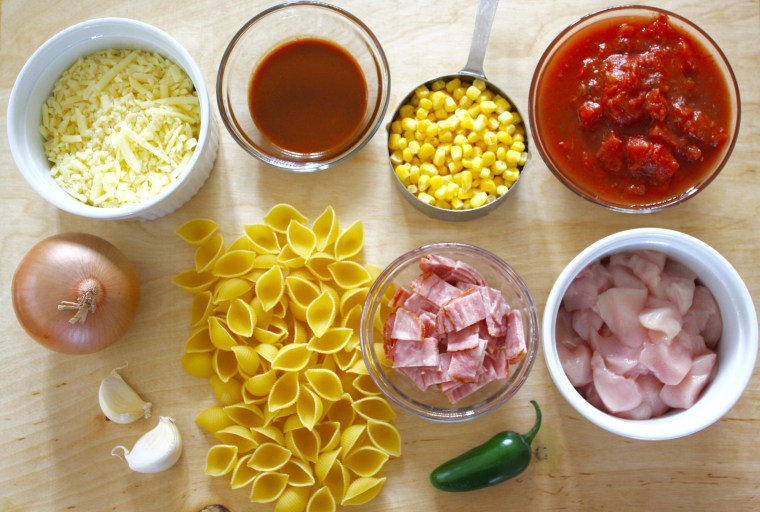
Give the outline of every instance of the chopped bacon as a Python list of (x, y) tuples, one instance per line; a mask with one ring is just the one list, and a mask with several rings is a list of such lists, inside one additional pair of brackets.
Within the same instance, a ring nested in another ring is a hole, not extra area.
[(399, 289), (392, 302), (392, 312), (385, 325), (384, 340), (386, 355), (393, 363), (394, 368), (405, 375), (423, 391), (436, 386), (453, 404), (494, 381), (508, 379), (511, 365), (518, 363), (526, 354), (525, 333), (520, 313), (512, 310), (500, 291), (487, 286), (479, 272), (468, 264), (433, 254), (419, 261), (423, 273), (411, 283), (409, 290)]

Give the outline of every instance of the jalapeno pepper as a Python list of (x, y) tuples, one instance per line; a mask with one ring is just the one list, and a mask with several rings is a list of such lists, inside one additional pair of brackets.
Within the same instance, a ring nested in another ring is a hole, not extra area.
[(442, 464), (431, 473), (430, 480), (434, 487), (446, 491), (469, 491), (496, 484), (519, 475), (528, 467), (532, 456), (531, 444), (541, 425), (541, 411), (536, 401), (531, 401), (536, 411), (536, 422), (529, 432), (523, 435), (510, 431), (500, 432), (484, 443)]

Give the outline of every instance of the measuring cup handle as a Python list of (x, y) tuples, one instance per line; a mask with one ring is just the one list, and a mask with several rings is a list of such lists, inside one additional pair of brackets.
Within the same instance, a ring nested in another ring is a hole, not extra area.
[(467, 63), (460, 73), (478, 77), (485, 79), (484, 66), (484, 60), (490, 34), (499, 0), (480, 0), (478, 7), (470, 50)]

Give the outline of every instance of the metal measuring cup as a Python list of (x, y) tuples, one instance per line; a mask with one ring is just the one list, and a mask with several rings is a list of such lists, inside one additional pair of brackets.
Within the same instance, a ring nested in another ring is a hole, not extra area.
[[(516, 105), (506, 93), (486, 78), (483, 68), (485, 55), (496, 10), (498, 6), (499, 0), (480, 0), (478, 7), (468, 59), (465, 65), (458, 73), (440, 76), (420, 84), (428, 86), (437, 81), (442, 80), (447, 82), (455, 78), (479, 79), (485, 82), (488, 89), (506, 99), (512, 105), (512, 111), (518, 113), (524, 127), (526, 120), (517, 109)], [(507, 193), (484, 205), (476, 208), (461, 210), (447, 209), (428, 204), (420, 200), (407, 189), (396, 175), (393, 164), (390, 163), (392, 179), (403, 195), (416, 208), (432, 218), (449, 221), (458, 221), (471, 220), (488, 214), (505, 201), (522, 177), (522, 169), (518, 179), (509, 189)], [(401, 107), (409, 102), (414, 95), (417, 88), (416, 86), (401, 102), (394, 112), (391, 122), (398, 119)], [(525, 145), (528, 152), (527, 126), (526, 128)], [(390, 136), (390, 123), (386, 128)]]

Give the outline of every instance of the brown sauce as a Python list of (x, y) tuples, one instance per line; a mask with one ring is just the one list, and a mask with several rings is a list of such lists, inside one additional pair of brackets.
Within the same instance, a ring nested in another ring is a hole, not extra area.
[(279, 46), (267, 55), (253, 73), (249, 89), (249, 107), (254, 121), (261, 132), (269, 141), (287, 151), (302, 154), (331, 152), (339, 150), (350, 143), (361, 123), (367, 104), (367, 85), (362, 70), (352, 55), (336, 44), (323, 39), (309, 38), (295, 40)]

